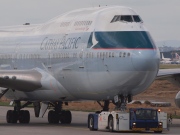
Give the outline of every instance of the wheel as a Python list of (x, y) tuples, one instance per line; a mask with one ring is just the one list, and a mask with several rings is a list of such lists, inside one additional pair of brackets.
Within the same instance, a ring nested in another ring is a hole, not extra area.
[(48, 122), (51, 124), (55, 124), (59, 123), (59, 117), (58, 113), (54, 112), (56, 111), (50, 110), (48, 114)]
[(18, 119), (17, 112), (12, 110), (8, 110), (6, 115), (6, 119), (7, 123), (17, 123), (17, 117)]
[(8, 110), (6, 115), (6, 119), (7, 123), (12, 123), (11, 120), (12, 122), (12, 117), (11, 113), (12, 115), (12, 110)]
[(51, 109), (48, 113), (48, 121), (50, 124), (53, 123), (53, 111)]
[(63, 124), (70, 124), (72, 120), (72, 116), (70, 111), (61, 111), (60, 118), (60, 122)]
[(108, 123), (108, 127), (110, 132), (113, 132), (114, 128), (113, 123), (113, 117), (111, 116), (109, 116)]
[(12, 115), (11, 113), (12, 117), (12, 123), (17, 123), (18, 117), (17, 112), (16, 111), (12, 111)]
[(154, 131), (154, 133), (162, 133), (162, 131)]
[(88, 119), (89, 130), (90, 129), (92, 131), (94, 131), (94, 119), (93, 115), (90, 115)]
[(21, 110), (19, 113), (19, 123), (29, 123), (30, 121), (30, 115), (29, 111), (25, 110)]
[(25, 123), (29, 123), (30, 121), (30, 115), (29, 111), (25, 110), (24, 112), (24, 116), (25, 120), (24, 119)]
[(19, 118), (18, 121), (19, 119), (19, 123), (24, 123), (24, 110), (21, 110), (19, 113)]
[(65, 115), (66, 119), (65, 122), (66, 124), (70, 124), (72, 120), (72, 116), (70, 111), (65, 111)]

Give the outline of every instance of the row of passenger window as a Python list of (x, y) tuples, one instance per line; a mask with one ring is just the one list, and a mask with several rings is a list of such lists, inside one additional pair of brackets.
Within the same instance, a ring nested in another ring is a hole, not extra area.
[[(130, 53), (122, 52), (119, 53), (119, 56), (116, 56), (114, 52), (98, 52), (96, 53), (90, 52), (85, 54), (86, 56), (86, 58), (91, 58), (95, 57), (100, 58), (117, 57), (130, 57)], [(25, 54), (13, 55), (15, 56), (8, 54), (10, 55), (0, 55), (0, 59), (39, 59), (40, 57), (40, 55), (38, 54)], [(71, 57), (76, 58), (80, 57), (78, 58), (82, 58), (84, 54), (82, 52), (80, 53), (71, 53), (73, 54), (65, 53), (57, 53), (50, 55), (52, 54), (49, 54), (49, 58), (69, 58)]]
[(98, 52), (97, 54), (97, 58), (100, 58), (98, 57), (102, 58), (115, 57), (130, 57), (130, 53), (122, 52), (119, 53), (119, 56), (116, 56), (114, 52)]
[[(124, 52), (120, 52), (119, 55), (118, 55), (113, 52), (96, 52), (98, 53), (88, 52), (90, 53), (86, 53), (85, 56), (87, 58), (95, 58), (93, 57), (101, 58), (116, 57), (130, 57), (130, 53)], [(82, 58), (84, 54), (83, 53), (83, 52), (79, 53), (75, 53), (71, 54), (67, 53), (63, 53), (59, 54), (60, 53), (54, 54), (53, 54), (52, 58), (69, 58), (71, 57), (76, 58), (80, 57), (78, 58)]]
[(60, 27), (66, 27), (70, 25), (70, 22), (62, 22), (60, 25)]
[[(92, 21), (78, 21), (74, 23), (74, 26), (85, 26), (93, 24), (92, 23)], [(70, 22), (61, 22), (60, 27), (66, 27), (70, 25)]]
[(6, 55), (0, 55), (0, 59), (39, 59), (40, 57), (40, 55), (38, 54), (20, 54), (16, 55), (8, 54)]
[(112, 18), (111, 23), (119, 21), (132, 22), (142, 22), (141, 18), (137, 15), (115, 15), (113, 19)]
[(92, 24), (92, 21), (78, 21), (74, 23), (74, 26), (84, 26), (87, 25), (85, 26), (90, 25)]

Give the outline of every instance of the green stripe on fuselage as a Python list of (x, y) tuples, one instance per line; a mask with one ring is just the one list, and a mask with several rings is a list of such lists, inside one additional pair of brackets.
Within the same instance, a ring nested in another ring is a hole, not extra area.
[[(87, 48), (89, 48), (92, 46), (92, 44), (94, 49), (107, 48), (105, 49), (115, 48), (113, 49), (119, 48), (126, 49), (124, 48), (132, 49), (136, 49), (140, 48), (145, 49), (152, 49), (156, 48), (155, 44), (150, 35), (149, 32), (145, 31), (121, 31), (117, 32), (118, 31), (114, 32), (95, 32), (95, 34), (92, 32), (89, 39)], [(97, 41), (95, 46), (93, 44), (93, 41), (95, 39)], [(94, 35), (94, 39), (93, 39), (93, 33)]]

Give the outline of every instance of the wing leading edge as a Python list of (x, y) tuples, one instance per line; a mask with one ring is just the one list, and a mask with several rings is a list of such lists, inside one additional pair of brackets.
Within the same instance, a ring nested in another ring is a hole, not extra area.
[(180, 69), (160, 69), (157, 75), (156, 79), (167, 78), (175, 78), (179, 76), (180, 78)]

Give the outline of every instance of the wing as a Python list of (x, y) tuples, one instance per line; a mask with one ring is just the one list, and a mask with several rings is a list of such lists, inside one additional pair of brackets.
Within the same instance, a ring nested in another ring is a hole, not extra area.
[(157, 75), (157, 79), (162, 78), (174, 78), (180, 76), (180, 69), (160, 69)]
[(0, 87), (6, 88), (8, 89), (12, 89), (26, 92), (31, 91), (33, 91), (42, 87), (41, 82), (42, 75), (37, 69), (33, 69), (31, 70), (0, 70)]
[[(180, 87), (180, 69), (160, 69), (157, 75), (157, 78), (155, 79), (159, 79), (164, 78), (168, 80), (174, 84)], [(176, 96), (175, 98), (175, 102), (176, 106), (180, 108), (180, 91), (179, 91)]]

